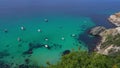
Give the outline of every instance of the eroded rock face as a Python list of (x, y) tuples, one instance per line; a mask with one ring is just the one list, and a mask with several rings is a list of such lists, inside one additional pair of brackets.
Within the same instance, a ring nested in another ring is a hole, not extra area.
[[(115, 38), (113, 40), (118, 38), (116, 37), (115, 36), (120, 34), (120, 12), (117, 13), (116, 13), (112, 15), (107, 19), (116, 26), (118, 27), (115, 28), (107, 29), (99, 33), (99, 36), (102, 38), (101, 41), (96, 47), (97, 52), (101, 54), (108, 55), (112, 55), (116, 53), (120, 53), (120, 46), (115, 44), (116, 43), (112, 44), (114, 43), (110, 44), (110, 41), (106, 43), (108, 44), (105, 44), (106, 40), (107, 42), (108, 40), (108, 36)], [(113, 42), (115, 42), (114, 40)]]
[(120, 27), (115, 27), (117, 28), (107, 29), (99, 34), (102, 38), (101, 42), (96, 46), (97, 52), (98, 53), (106, 55), (110, 55), (120, 52), (120, 46), (115, 45), (113, 44), (109, 44), (105, 46), (103, 45), (106, 40), (107, 42), (107, 36), (110, 35), (114, 36), (120, 34)]
[(120, 26), (120, 12), (116, 13), (112, 15), (107, 19), (116, 26)]
[(96, 36), (100, 34), (100, 33), (106, 29), (106, 28), (102, 26), (99, 26), (95, 27), (90, 30), (90, 34)]

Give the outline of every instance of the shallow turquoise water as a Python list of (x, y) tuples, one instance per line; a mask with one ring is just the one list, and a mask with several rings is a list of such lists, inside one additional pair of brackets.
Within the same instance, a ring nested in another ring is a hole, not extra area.
[[(45, 65), (45, 64), (48, 60), (50, 63), (54, 63), (59, 60), (61, 56), (63, 51), (66, 50), (73, 50), (71, 49), (78, 50), (79, 46), (81, 49), (82, 50), (88, 50), (88, 49), (84, 42), (78, 43), (81, 42), (77, 40), (78, 36), (78, 35), (83, 33), (89, 28), (94, 26), (95, 25), (89, 17), (82, 17), (64, 16), (60, 15), (58, 16), (47, 16), (48, 22), (44, 22), (44, 16), (43, 18), (35, 17), (31, 18), (27, 17), (22, 18), (22, 17), (17, 20), (12, 19), (8, 20), (9, 22), (8, 24), (4, 24), (1, 26), (4, 26), (0, 28), (1, 29), (0, 36), (1, 36), (0, 41), (0, 51), (5, 51), (5, 50), (9, 52), (10, 54), (11, 55), (4, 58), (3, 59), (10, 63), (12, 62), (17, 64), (21, 64), (23, 63), (25, 58), (29, 58), (32, 62), (32, 63), (36, 63), (39, 65)], [(28, 56), (30, 55), (22, 55), (23, 52), (29, 49), (28, 45), (30, 42), (39, 43), (47, 44), (49, 46), (53, 46), (53, 44), (58, 44), (62, 46), (60, 49), (60, 47), (48, 49), (44, 47), (40, 48), (37, 48), (33, 50), (33, 54), (29, 57)], [(19, 28), (22, 26), (24, 26), (26, 30), (24, 31)], [(4, 33), (3, 31), (4, 29), (8, 29), (8, 33)], [(20, 42), (17, 41), (17, 38), (20, 37), (22, 41)], [(1, 20), (0, 22), (4, 22), (7, 20)], [(73, 34), (75, 34), (75, 37), (70, 36)], [(36, 31), (39, 29), (42, 31), (40, 32)], [(45, 38), (48, 38), (48, 41), (45, 41)], [(64, 37), (64, 40), (60, 39), (63, 37)], [(14, 56), (14, 59), (10, 58)], [(5, 46), (10, 45), (7, 47)]]

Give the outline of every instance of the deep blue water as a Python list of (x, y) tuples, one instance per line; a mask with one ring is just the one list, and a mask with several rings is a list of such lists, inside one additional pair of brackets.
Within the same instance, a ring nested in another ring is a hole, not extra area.
[(112, 25), (108, 23), (107, 19), (109, 16), (109, 15), (114, 13), (120, 11), (120, 1), (118, 0), (99, 0), (101, 1), (95, 0), (89, 0), (91, 1), (87, 0), (0, 0), (0, 18), (4, 18), (5, 19), (10, 18), (8, 19), (12, 18), (12, 17), (17, 19), (21, 17), (27, 17), (40, 16), (44, 15), (42, 16), (53, 15), (60, 15), (58, 14), (67, 15), (80, 16), (84, 16), (91, 17), (92, 20), (98, 25), (102, 25), (109, 28), (109, 27), (113, 26)]

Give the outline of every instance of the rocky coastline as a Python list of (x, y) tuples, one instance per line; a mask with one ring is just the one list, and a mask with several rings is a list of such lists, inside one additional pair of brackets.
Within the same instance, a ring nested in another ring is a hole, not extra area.
[(118, 27), (120, 27), (120, 12), (110, 15), (110, 17), (108, 19), (111, 23)]
[(105, 55), (114, 55), (118, 53), (120, 53), (120, 45), (118, 44), (120, 44), (119, 40), (120, 42), (119, 38), (120, 40), (119, 34), (120, 36), (120, 12), (114, 14), (109, 16), (111, 17), (108, 18), (108, 20), (117, 27), (113, 28), (106, 29), (102, 26), (98, 26), (91, 29), (90, 34), (96, 36), (97, 35), (101, 37), (101, 42), (100, 40), (99, 44), (96, 45), (95, 52)]

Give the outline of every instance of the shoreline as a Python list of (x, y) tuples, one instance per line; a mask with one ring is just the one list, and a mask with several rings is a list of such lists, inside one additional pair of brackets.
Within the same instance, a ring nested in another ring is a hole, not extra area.
[[(99, 53), (104, 55), (112, 55), (118, 53), (120, 51), (120, 46), (117, 45), (116, 44), (110, 44), (109, 42), (106, 46), (105, 44), (109, 39), (108, 39), (108, 36), (113, 37), (114, 38), (116, 36), (120, 34), (120, 27), (119, 26), (120, 26), (120, 12), (119, 13), (115, 13), (114, 15), (110, 15), (110, 17), (108, 18), (109, 22), (111, 22), (114, 25), (116, 26), (112, 28), (106, 29), (102, 31), (100, 33), (98, 33), (98, 36), (100, 36), (101, 37), (101, 40), (98, 42), (98, 44), (96, 44), (96, 46), (94, 50), (95, 50), (95, 52)], [(116, 19), (115, 17), (111, 17), (111, 16), (115, 16), (116, 14), (119, 14)], [(95, 29), (96, 27), (92, 28)], [(96, 29), (96, 31), (99, 31)], [(96, 26), (99, 27), (99, 26)], [(113, 41), (115, 41), (113, 40)], [(119, 17), (118, 16), (119, 16)], [(102, 27), (102, 26), (101, 26)], [(116, 39), (116, 38), (115, 38)], [(114, 43), (114, 42), (113, 43)]]
[(101, 38), (100, 36), (94, 36), (89, 33), (91, 28), (94, 28), (92, 27), (88, 29), (84, 32), (84, 33), (79, 35), (78, 40), (79, 41), (83, 41), (88, 48), (89, 53), (90, 52), (93, 52), (95, 49), (97, 44), (98, 46), (99, 42), (100, 44)]

